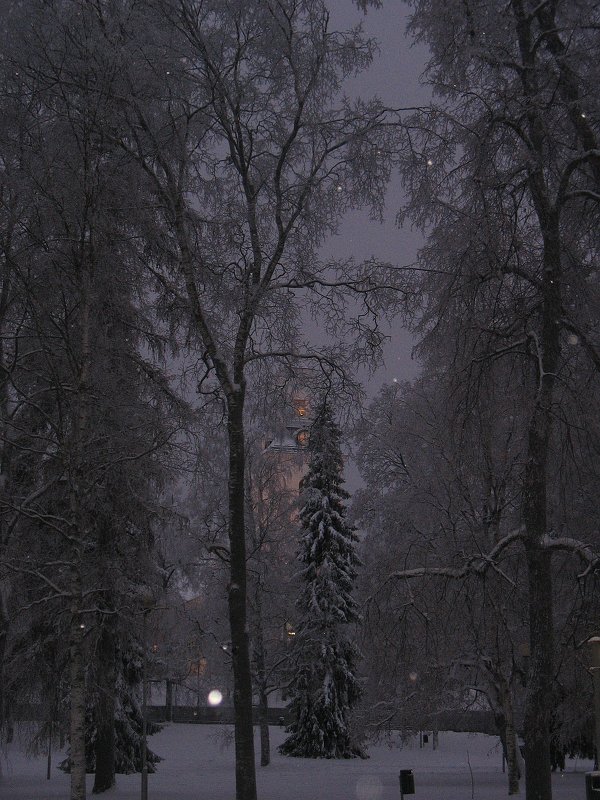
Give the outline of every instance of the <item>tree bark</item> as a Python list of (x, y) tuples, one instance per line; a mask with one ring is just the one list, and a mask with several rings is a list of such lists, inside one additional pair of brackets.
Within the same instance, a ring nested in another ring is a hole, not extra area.
[(268, 716), (268, 696), (262, 687), (259, 690), (259, 703), (258, 710), (260, 734), (260, 765), (264, 767), (270, 765), (270, 740)]
[(85, 746), (85, 678), (83, 651), (83, 632), (78, 600), (79, 594), (78, 588), (79, 579), (75, 578), (74, 596), (71, 613), (70, 636), (70, 782), (70, 800), (86, 800), (86, 769)]
[(552, 407), (554, 399), (554, 388), (560, 353), (560, 236), (557, 216), (544, 202), (544, 195), (535, 176), (532, 180), (532, 193), (535, 199), (544, 240), (541, 323), (539, 339), (534, 355), (538, 361), (538, 390), (528, 434), (528, 458), (524, 475), (523, 516), (526, 532), (525, 546), (528, 580), (529, 626), (531, 660), (529, 666), (524, 721), (527, 800), (551, 800), (550, 725), (550, 707), (552, 690), (554, 641), (551, 554), (545, 546), (544, 538), (547, 534), (547, 466), (552, 428)]
[(0, 588), (0, 743), (2, 740), (2, 735), (9, 732), (9, 714), (8, 699), (6, 695), (4, 675), (4, 665), (9, 624), (8, 615), (1, 585)]
[(229, 532), (230, 554), (230, 581), (228, 595), (229, 618), (232, 644), (232, 654), (234, 686), (235, 750), (236, 756), (236, 800), (256, 800), (255, 762), (252, 715), (252, 687), (247, 615), (246, 545), (245, 538), (245, 451), (243, 418), (244, 390), (240, 382), (237, 389), (228, 398), (229, 485)]
[(115, 785), (115, 678), (116, 670), (115, 660), (116, 656), (115, 643), (111, 619), (103, 621), (99, 644), (98, 673), (98, 697), (95, 712), (97, 736), (95, 744), (95, 777), (92, 792), (96, 794), (106, 791)]
[[(9, 715), (9, 704), (5, 687), (6, 683), (4, 676), (6, 648), (10, 623), (8, 611), (8, 600), (10, 589), (8, 578), (1, 578), (0, 583), (0, 743), (5, 733), (7, 742), (12, 742), (12, 727)], [(8, 495), (8, 486), (10, 479), (10, 471), (11, 452), (8, 427), (5, 423), (9, 415), (8, 379), (4, 378), (0, 382), (0, 421), (2, 440), (0, 447), (0, 494), (3, 501)], [(9, 277), (5, 276), (5, 284), (0, 295), (0, 323), (4, 321), (8, 299)], [(4, 556), (8, 541), (5, 517), (3, 513), (0, 517), (0, 556)], [(2, 325), (0, 340), (0, 364), (4, 373), (8, 376), (8, 371), (5, 366), (4, 343), (4, 330)]]
[[(264, 642), (262, 626), (262, 605), (260, 596), (257, 597), (255, 641), (254, 646), (254, 658), (256, 669), (256, 684), (258, 695), (258, 719), (260, 734), (260, 766), (266, 766), (270, 765), (270, 742), (268, 716), (268, 695), (266, 689), (266, 680), (265, 661)], [(257, 594), (260, 595), (260, 587)]]
[(520, 773), (517, 749), (517, 739), (514, 722), (514, 714), (511, 691), (507, 681), (503, 681), (501, 687), (501, 694), (504, 724), (504, 740), (508, 773), (508, 794), (511, 795), (519, 794), (520, 790), (519, 779), (520, 781)]
[[(253, 627), (252, 647), (254, 667), (255, 687), (258, 697), (258, 722), (260, 734), (260, 763), (261, 767), (270, 765), (270, 742), (268, 718), (268, 702), (267, 683), (265, 663), (265, 647), (262, 620), (262, 594), (264, 589), (260, 574), (253, 582), (251, 611)], [(247, 525), (252, 544), (253, 551), (260, 547), (256, 534), (254, 514), (251, 504), (248, 510), (248, 520)]]
[(527, 13), (522, 0), (511, 0), (523, 69), (520, 74), (524, 96), (527, 101), (526, 119), (528, 133), (536, 158), (528, 177), (528, 183), (543, 242), (542, 272), (540, 282), (540, 323), (537, 338), (532, 335), (532, 355), (537, 363), (537, 388), (529, 427), (527, 460), (524, 475), (522, 512), (526, 532), (525, 545), (528, 578), (529, 630), (531, 655), (525, 704), (524, 725), (527, 800), (551, 800), (550, 727), (549, 713), (553, 674), (553, 614), (551, 556), (544, 546), (544, 538), (547, 534), (547, 464), (552, 429), (554, 390), (560, 357), (561, 265), (560, 210), (551, 202), (549, 188), (542, 165), (546, 162), (548, 134), (538, 109), (539, 96), (536, 36), (532, 28), (533, 17)]
[(527, 553), (527, 560), (529, 583), (529, 616), (531, 657), (529, 669), (525, 708), (524, 727), (527, 800), (550, 800), (552, 796), (550, 750), (550, 716), (549, 712), (552, 684), (553, 642), (551, 558), (549, 552), (530, 546)]

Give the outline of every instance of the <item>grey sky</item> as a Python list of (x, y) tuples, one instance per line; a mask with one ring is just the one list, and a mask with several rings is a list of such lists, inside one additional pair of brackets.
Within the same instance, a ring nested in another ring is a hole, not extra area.
[[(366, 97), (376, 94), (390, 107), (404, 107), (422, 104), (428, 100), (428, 92), (420, 83), (419, 77), (425, 66), (427, 52), (424, 47), (415, 45), (405, 33), (409, 9), (401, 0), (387, 0), (381, 10), (372, 9), (365, 15), (356, 8), (353, 0), (328, 0), (332, 29), (343, 29), (359, 22), (363, 23), (366, 34), (377, 39), (380, 45), (380, 53), (369, 70), (356, 78), (348, 85), (348, 94)], [(337, 236), (329, 240), (323, 252), (327, 255), (363, 259), (373, 257), (399, 265), (412, 263), (421, 240), (420, 236), (409, 228), (399, 229), (394, 220), (402, 200), (400, 181), (395, 177), (388, 191), (384, 224), (370, 220), (367, 212), (353, 212), (347, 215)], [(395, 378), (401, 380), (416, 376), (418, 366), (411, 359), (412, 339), (397, 323), (390, 332), (391, 339), (386, 348), (386, 364), (367, 384), (368, 395), (373, 397), (383, 382), (389, 382)]]

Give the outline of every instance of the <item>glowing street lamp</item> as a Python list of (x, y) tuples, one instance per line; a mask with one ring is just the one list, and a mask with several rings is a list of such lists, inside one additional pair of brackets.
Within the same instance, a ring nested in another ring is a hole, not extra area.
[(214, 707), (220, 705), (223, 699), (222, 693), (217, 689), (212, 689), (208, 694), (207, 698), (209, 705)]

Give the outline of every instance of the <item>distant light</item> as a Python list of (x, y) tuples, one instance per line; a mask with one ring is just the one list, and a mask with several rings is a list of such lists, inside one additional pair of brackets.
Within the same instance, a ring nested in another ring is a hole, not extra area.
[(302, 430), (297, 433), (296, 437), (296, 441), (298, 445), (302, 447), (306, 447), (309, 441), (309, 432), (306, 430)]
[(585, 118), (584, 119), (586, 118), (586, 114), (585, 113), (581, 113), (581, 118)]
[(341, 192), (343, 189), (344, 188), (340, 185), (339, 185), (336, 187), (338, 192)]
[(398, 379), (397, 378), (393, 378), (393, 383), (398, 383)]
[(212, 689), (209, 693), (207, 697), (208, 702), (210, 706), (218, 706), (222, 701), (223, 697), (221, 692), (216, 689)]
[(85, 624), (83, 623), (81, 623), (79, 627), (81, 628), (79, 629), (85, 629)]
[(427, 160), (427, 165), (429, 166), (433, 166), (433, 161), (430, 159)]

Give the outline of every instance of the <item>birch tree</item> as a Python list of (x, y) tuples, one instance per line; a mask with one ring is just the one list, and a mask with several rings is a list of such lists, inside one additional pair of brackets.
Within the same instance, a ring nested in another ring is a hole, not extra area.
[(502, 8), (493, 3), (443, 3), (425, 0), (412, 3), (411, 31), (432, 50), (427, 77), (438, 98), (426, 113), (407, 121), (407, 151), (403, 173), (409, 200), (403, 212), (421, 225), (429, 237), (411, 286), (421, 295), (423, 312), (418, 330), (423, 336), (421, 351), (439, 371), (452, 370), (465, 398), (475, 396), (481, 377), (501, 361), (513, 376), (505, 389), (526, 388), (524, 402), (516, 407), (523, 426), (523, 455), (519, 508), (523, 560), (527, 570), (530, 660), (525, 713), (526, 783), (528, 800), (548, 800), (551, 795), (549, 743), (550, 707), (554, 646), (552, 554), (563, 547), (594, 563), (593, 551), (570, 530), (565, 538), (556, 531), (553, 497), (561, 496), (560, 480), (552, 464), (578, 414), (576, 389), (583, 374), (586, 386), (597, 383), (598, 355), (596, 312), (598, 301), (596, 273), (598, 196), (597, 94), (598, 9), (594, 3), (531, 2), (515, 0)]
[[(156, 455), (171, 435), (162, 427), (165, 398), (173, 398), (158, 371), (141, 355), (141, 344), (160, 348), (162, 336), (154, 336), (143, 286), (136, 276), (139, 234), (134, 236), (133, 176), (106, 143), (106, 133), (114, 128), (112, 97), (108, 88), (119, 67), (103, 47), (100, 20), (88, 4), (29, 4), (26, 10), (15, 2), (7, 21), (2, 67), (7, 108), (26, 123), (12, 128), (2, 140), (2, 158), (27, 201), (28, 219), (20, 225), (21, 247), (10, 252), (10, 268), (26, 309), (25, 322), (9, 342), (14, 351), (25, 352), (17, 370), (8, 375), (8, 390), (13, 408), (21, 411), (22, 421), (12, 413), (12, 443), (28, 456), (26, 477), (2, 503), (3, 521), (16, 532), (10, 549), (2, 553), (2, 573), (20, 588), (13, 612), (52, 608), (69, 622), (65, 636), (69, 644), (71, 798), (85, 798), (85, 760), (86, 666), (91, 657), (91, 642), (99, 628), (109, 635), (110, 623), (132, 588), (152, 581), (150, 520), (155, 512), (149, 494), (159, 489), (161, 471)], [(113, 687), (105, 683), (99, 693), (107, 699), (101, 716), (109, 719)], [(113, 769), (96, 786), (105, 789), (115, 779)], [(102, 673), (115, 679), (113, 655)], [(110, 735), (110, 718), (102, 733)]]
[[(512, 689), (521, 678), (520, 647), (527, 634), (520, 610), (526, 597), (524, 582), (511, 553), (501, 551), (479, 574), (474, 563), (480, 554), (494, 551), (518, 522), (516, 503), (520, 453), (516, 424), (502, 402), (473, 404), (466, 419), (458, 412), (445, 388), (450, 378), (435, 374), (406, 384), (385, 387), (371, 405), (358, 429), (358, 461), (367, 486), (355, 496), (354, 512), (367, 534), (364, 594), (368, 599), (365, 652), (371, 654), (371, 641), (382, 636), (386, 643), (375, 646), (369, 688), (375, 711), (368, 723), (373, 726), (404, 719), (414, 726), (414, 706), (421, 704), (423, 715), (434, 720), (436, 711), (461, 709), (474, 692), (485, 697), (496, 716), (507, 756), (510, 794), (518, 791), (516, 719)], [(398, 573), (420, 575), (418, 585), (381, 581), (390, 562), (398, 564)], [(490, 397), (491, 393), (480, 386), (483, 397)], [(388, 691), (390, 702), (381, 695)]]
[[(236, 789), (238, 800), (253, 800), (256, 796), (251, 707), (252, 695), (248, 639), (246, 562), (244, 413), (250, 365), (272, 358), (284, 358), (291, 364), (317, 361), (331, 379), (341, 364), (375, 356), (382, 339), (376, 318), (384, 312), (393, 273), (375, 264), (321, 263), (317, 249), (348, 208), (367, 204), (376, 216), (381, 212), (394, 137), (385, 109), (376, 101), (350, 101), (343, 97), (343, 80), (369, 65), (375, 46), (358, 30), (331, 32), (326, 8), (321, 1), (262, 0), (257, 3), (217, 0), (166, 0), (149, 7), (119, 51), (129, 59), (123, 72), (122, 105), (129, 127), (120, 140), (121, 148), (139, 163), (154, 193), (157, 212), (169, 232), (161, 242), (166, 269), (156, 276), (172, 308), (189, 313), (189, 341), (198, 358), (198, 384), (222, 398), (228, 439), (229, 555), (230, 561), (229, 606), (234, 678)], [(303, 330), (310, 311), (326, 333), (345, 343), (329, 348), (315, 348)], [(359, 313), (348, 317), (348, 297), (357, 301)]]
[[(493, 711), (507, 755), (510, 794), (518, 793), (520, 766), (515, 734), (522, 721), (522, 699), (528, 679), (527, 575), (522, 556), (519, 513), (522, 466), (527, 441), (515, 411), (523, 401), (500, 396), (506, 381), (501, 361), (496, 365), (500, 379), (495, 392), (485, 392), (486, 380), (478, 384), (478, 398), (462, 413), (452, 403), (464, 400), (451, 373), (437, 370), (410, 385), (387, 387), (373, 403), (359, 431), (359, 462), (367, 487), (355, 499), (355, 513), (367, 533), (363, 593), (368, 598), (363, 650), (368, 654), (368, 695), (373, 710), (368, 725), (414, 724), (414, 705), (424, 702), (419, 688), (433, 675), (438, 709), (462, 707), (466, 690), (485, 698)], [(548, 547), (556, 546), (553, 562), (554, 629), (556, 633), (552, 687), (552, 738), (567, 742), (572, 723), (559, 717), (556, 697), (565, 698), (578, 645), (594, 628), (584, 621), (590, 610), (597, 537), (592, 485), (597, 485), (594, 464), (587, 464), (587, 444), (566, 457), (564, 449), (553, 449), (551, 464), (555, 502), (550, 506), (554, 527), (574, 526), (584, 542), (553, 538)], [(568, 432), (575, 445), (583, 425), (594, 439), (597, 419), (591, 407)]]
[[(295, 617), (293, 601), (295, 582), (294, 539), (289, 532), (295, 528), (298, 508), (298, 489), (293, 485), (290, 474), (303, 456), (268, 452), (250, 440), (248, 444), (247, 475), (247, 516), (249, 551), (249, 602), (252, 649), (253, 680), (258, 700), (258, 719), (260, 731), (260, 766), (267, 766), (270, 762), (270, 742), (268, 712), (269, 694), (286, 685), (286, 673), (289, 669), (291, 636), (288, 631)], [(264, 434), (258, 440), (264, 443)]]

